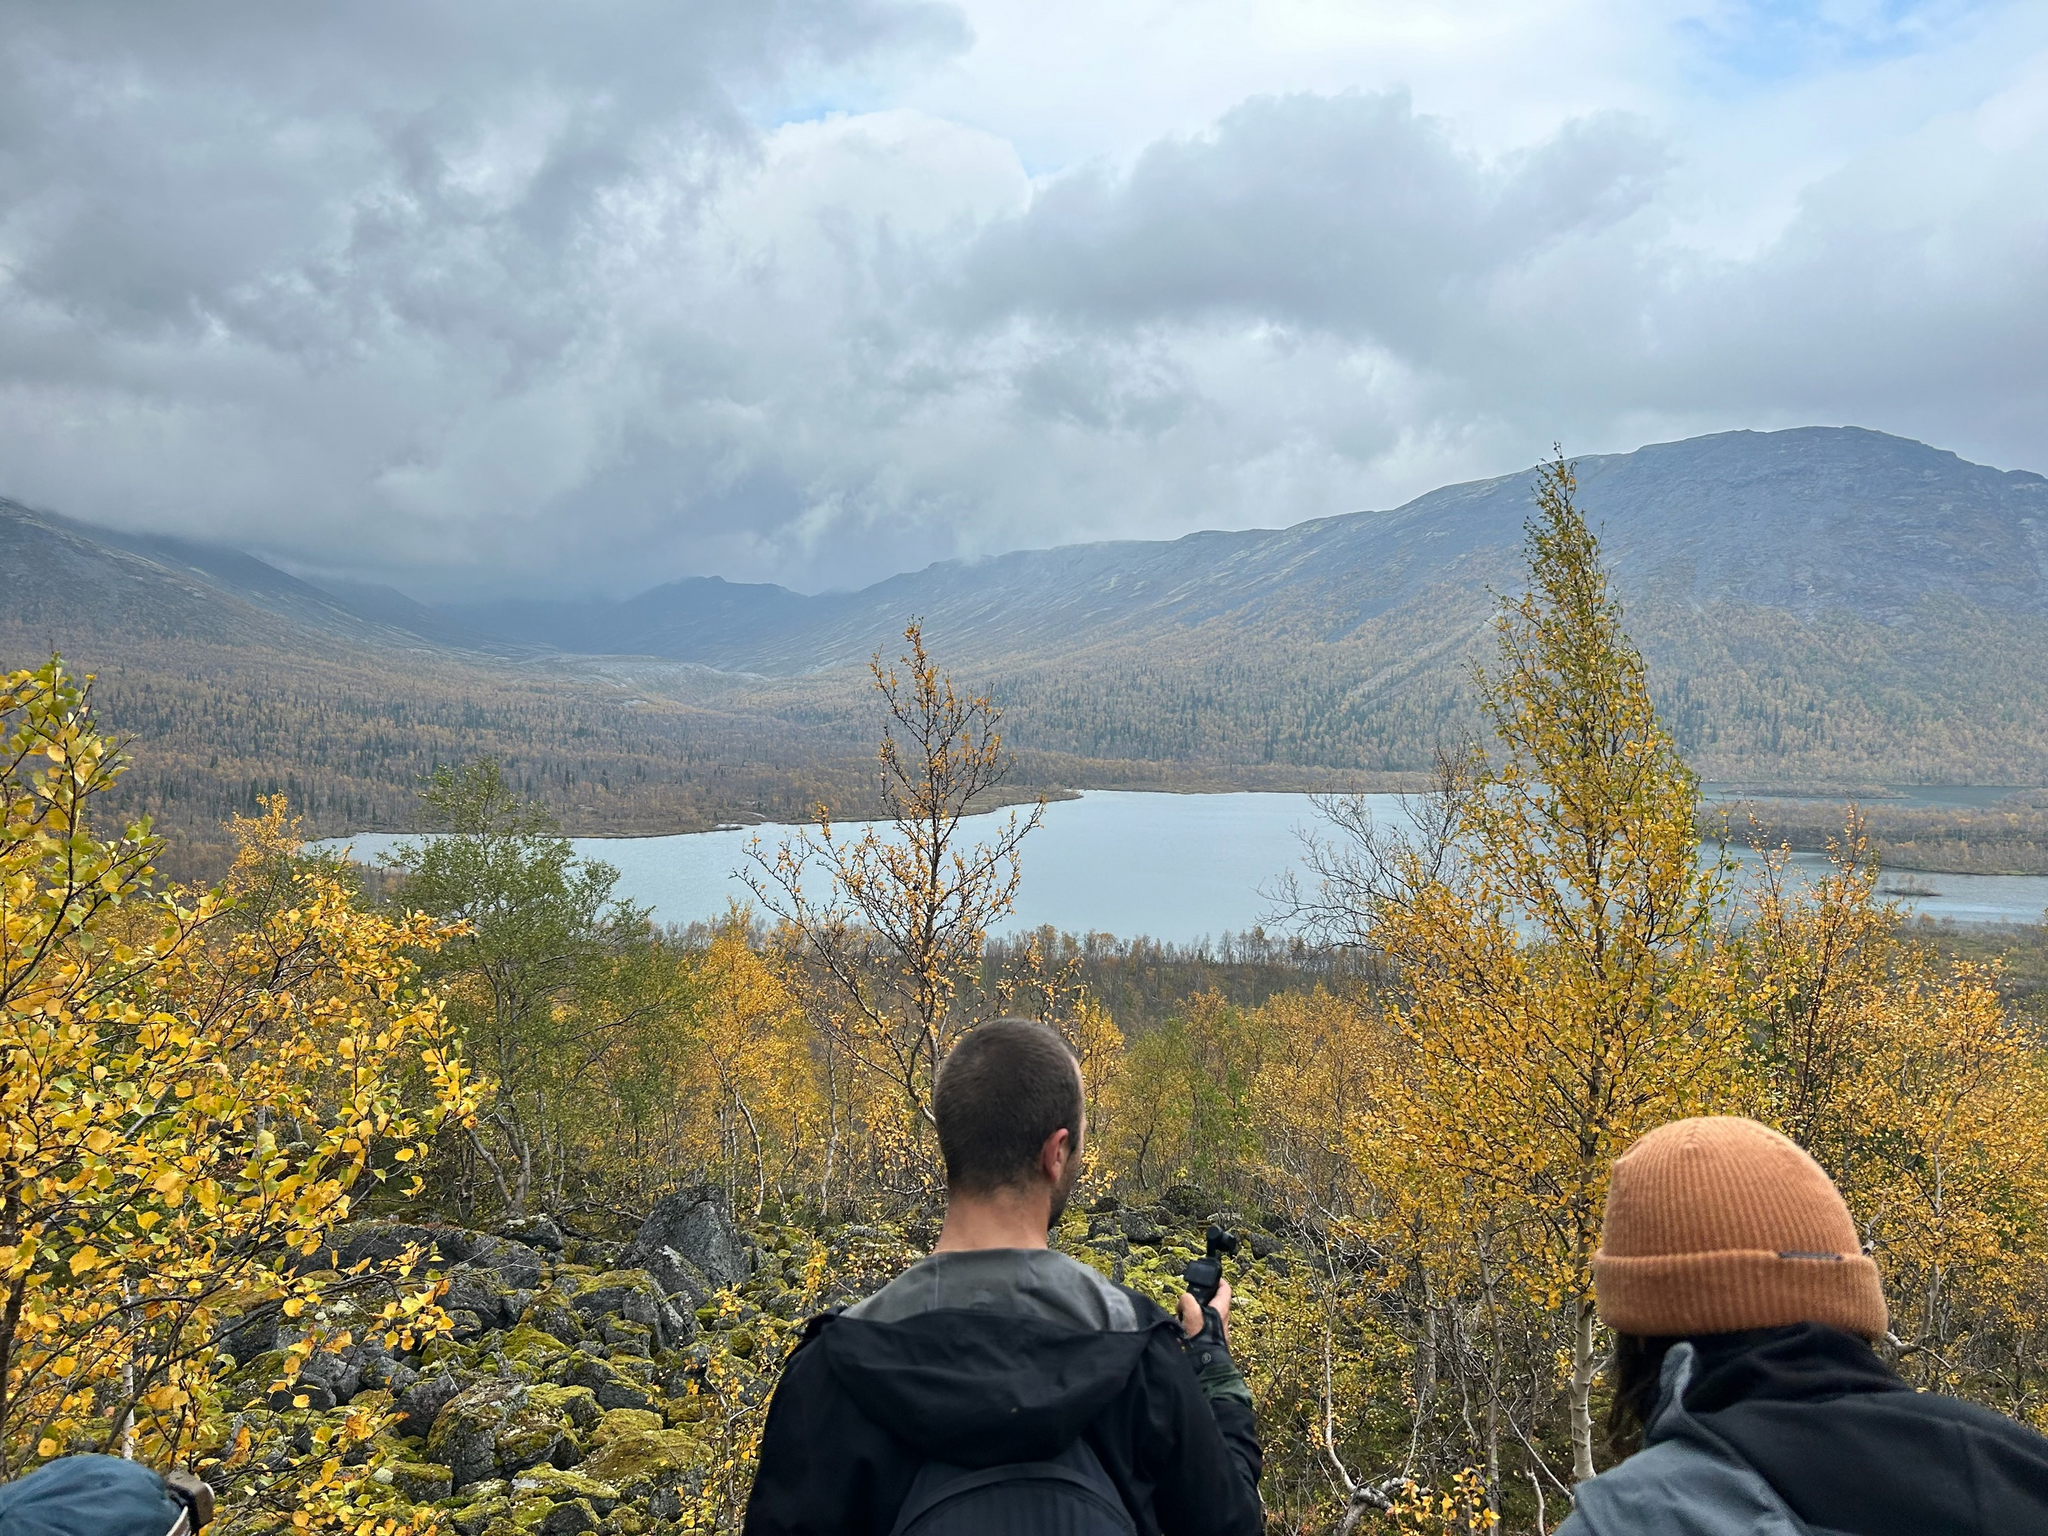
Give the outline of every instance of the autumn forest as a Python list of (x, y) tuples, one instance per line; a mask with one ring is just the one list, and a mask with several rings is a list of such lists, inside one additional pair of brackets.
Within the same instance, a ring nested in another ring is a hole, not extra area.
[[(1263, 1492), (1274, 1532), (1547, 1532), (1576, 1484), (1624, 1455), (1590, 1277), (1611, 1162), (1648, 1129), (1690, 1113), (1754, 1115), (1799, 1140), (1839, 1183), (1884, 1277), (1893, 1326), (1883, 1352), (1906, 1378), (2048, 1427), (2048, 1077), (2034, 953), (1908, 921), (1880, 895), (1868, 821), (1798, 828), (1832, 851), (1827, 875), (1794, 873), (1779, 825), (1752, 823), (1767, 875), (1738, 889), (1673, 723), (1661, 714), (1567, 462), (1545, 467), (1514, 593), (1498, 603), (1474, 676), (1475, 734), (1444, 746), (1401, 836), (1334, 791), (1285, 931), (1186, 950), (1129, 936), (1001, 935), (1039, 820), (1003, 731), (1003, 697), (957, 684), (913, 618), (858, 705), (872, 753), (825, 769), (762, 744), (761, 810), (796, 819), (843, 780), (895, 830), (849, 832), (822, 811), (798, 842), (750, 860), (753, 901), (706, 925), (662, 929), (563, 835), (571, 779), (587, 804), (705, 809), (715, 797), (622, 731), (579, 728), (573, 689), (462, 702), (421, 673), (422, 711), (398, 716), (322, 673), (278, 720), (333, 756), (318, 805), (232, 760), (264, 727), (253, 705), (216, 732), (175, 683), (97, 688), (57, 659), (24, 655), (5, 678), (0, 863), (0, 1477), (83, 1448), (193, 1465), (217, 1488), (228, 1533), (735, 1532), (776, 1370), (813, 1312), (871, 1289), (930, 1243), (944, 1190), (929, 1114), (936, 1065), (977, 1021), (1021, 1013), (1059, 1027), (1080, 1057), (1089, 1098), (1085, 1176), (1054, 1244), (1169, 1305), (1210, 1221), (1239, 1230), (1237, 1342), (1268, 1446)], [(371, 870), (311, 850), (306, 818), (411, 821), (429, 831)], [(197, 798), (218, 832), (219, 880), (172, 859), (138, 808)], [(550, 773), (503, 766), (537, 710), (566, 748)], [(166, 743), (153, 782), (126, 781), (128, 739)], [(1899, 844), (1949, 835), (1900, 814), (1881, 831)], [(392, 762), (418, 787), (401, 818)]]

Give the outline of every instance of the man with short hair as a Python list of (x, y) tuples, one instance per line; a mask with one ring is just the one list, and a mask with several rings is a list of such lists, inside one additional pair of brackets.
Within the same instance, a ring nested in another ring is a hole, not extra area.
[(1257, 1487), (1262, 1462), (1248, 1390), (1227, 1352), (1229, 1288), (1220, 1287), (1208, 1318), (1190, 1295), (1181, 1296), (1179, 1320), (1045, 1243), (1077, 1180), (1085, 1131), (1083, 1088), (1075, 1056), (1054, 1029), (1032, 1021), (1004, 1018), (969, 1031), (944, 1061), (932, 1106), (947, 1175), (948, 1211), (935, 1251), (860, 1304), (815, 1318), (788, 1363), (769, 1412), (745, 1527), (748, 1536), (830, 1532), (866, 1536), (971, 1530), (1130, 1530), (1141, 1536), (1249, 1536), (1264, 1529)]

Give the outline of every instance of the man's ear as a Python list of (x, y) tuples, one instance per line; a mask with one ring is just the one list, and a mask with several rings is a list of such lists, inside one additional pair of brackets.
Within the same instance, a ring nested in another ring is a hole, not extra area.
[(1042, 1176), (1057, 1186), (1074, 1152), (1071, 1142), (1071, 1133), (1067, 1128), (1061, 1127), (1050, 1134), (1042, 1146), (1039, 1161), (1039, 1165)]

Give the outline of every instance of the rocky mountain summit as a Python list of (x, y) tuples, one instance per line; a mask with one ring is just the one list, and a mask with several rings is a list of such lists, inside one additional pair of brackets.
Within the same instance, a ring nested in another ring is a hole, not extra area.
[[(320, 1425), (364, 1410), (390, 1415), (390, 1427), (355, 1455), (387, 1491), (393, 1513), (426, 1505), (460, 1536), (664, 1536), (735, 1520), (745, 1496), (745, 1444), (758, 1426), (780, 1366), (810, 1316), (868, 1294), (927, 1250), (933, 1223), (804, 1225), (737, 1222), (721, 1190), (700, 1186), (664, 1197), (627, 1242), (570, 1234), (546, 1215), (502, 1224), (490, 1232), (381, 1219), (346, 1225), (300, 1264), (330, 1271), (346, 1298), (319, 1315), (287, 1320), (266, 1309), (246, 1317), (225, 1341), (239, 1365), (229, 1384), (233, 1431), (291, 1421), (308, 1445)], [(1193, 1189), (1172, 1189), (1161, 1205), (1129, 1207), (1111, 1199), (1071, 1216), (1055, 1240), (1085, 1262), (1164, 1301), (1179, 1289), (1179, 1268), (1202, 1251), (1202, 1229), (1211, 1218), (1243, 1223)], [(446, 1284), (440, 1300), (455, 1330), (414, 1350), (394, 1349), (362, 1325), (401, 1285), (389, 1268), (411, 1250)], [(1278, 1239), (1251, 1231), (1252, 1290), (1288, 1270)], [(308, 1355), (294, 1380), (278, 1385), (290, 1347), (310, 1333), (350, 1343)]]

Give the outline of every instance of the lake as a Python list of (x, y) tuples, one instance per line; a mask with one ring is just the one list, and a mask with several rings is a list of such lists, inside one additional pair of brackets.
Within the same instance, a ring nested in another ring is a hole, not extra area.
[[(1072, 932), (1100, 931), (1187, 944), (1269, 922), (1271, 905), (1259, 894), (1289, 871), (1300, 871), (1300, 830), (1319, 825), (1310, 796), (1284, 793), (1182, 794), (1092, 790), (1073, 800), (1049, 803), (1042, 827), (1024, 843), (1019, 901), (1007, 932), (1045, 925)], [(617, 867), (620, 895), (652, 908), (658, 922), (679, 924), (717, 916), (731, 899), (749, 899), (748, 890), (734, 875), (753, 839), (772, 849), (791, 829), (767, 826), (660, 837), (573, 840), (579, 854)], [(1882, 886), (1910, 884), (1933, 893), (1899, 897), (1904, 906), (1925, 916), (1969, 923), (2039, 922), (2048, 903), (2048, 876), (1901, 875), (1885, 875)], [(394, 834), (364, 834), (336, 842), (367, 863), (405, 839)], [(1374, 814), (1398, 818), (1398, 796), (1368, 796)], [(1820, 854), (1800, 854), (1794, 864), (1812, 870), (1825, 864)], [(849, 823), (836, 830), (852, 834), (860, 824)]]

